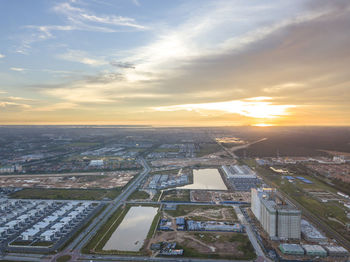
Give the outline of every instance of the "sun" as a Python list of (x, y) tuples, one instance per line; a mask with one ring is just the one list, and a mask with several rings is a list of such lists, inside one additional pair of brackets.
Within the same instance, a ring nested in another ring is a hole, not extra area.
[(275, 126), (273, 124), (261, 123), (257, 123), (259, 124), (254, 124), (251, 126), (262, 127), (266, 127)]

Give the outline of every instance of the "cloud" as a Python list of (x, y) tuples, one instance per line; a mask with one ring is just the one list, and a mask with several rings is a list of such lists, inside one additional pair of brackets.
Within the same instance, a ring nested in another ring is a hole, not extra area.
[(229, 113), (238, 114), (249, 117), (256, 118), (275, 118), (280, 116), (284, 116), (289, 114), (287, 110), (290, 108), (298, 107), (295, 105), (277, 105), (270, 102), (263, 101), (272, 99), (270, 98), (254, 97), (243, 100), (236, 100), (230, 101), (209, 103), (193, 104), (187, 104), (167, 106), (157, 107), (152, 108), (153, 110), (158, 111), (174, 111), (185, 110), (190, 111), (194, 110), (203, 111), (220, 111)]
[(6, 56), (0, 53), (0, 59), (5, 57)]
[(2, 101), (0, 101), (0, 108), (7, 109), (17, 109), (15, 108), (26, 109), (31, 108), (31, 106), (27, 104), (18, 103), (14, 102)]
[[(110, 49), (101, 55), (95, 55), (77, 50), (72, 50), (60, 55), (60, 58), (88, 65), (91, 75), (80, 72), (73, 77), (64, 79), (65, 83), (50, 85), (41, 84), (40, 94), (61, 103), (75, 104), (80, 105), (93, 104), (97, 114), (108, 114), (107, 112), (125, 112), (126, 118), (138, 109), (150, 110), (150, 115), (162, 115), (164, 120), (176, 116), (179, 122), (189, 114), (195, 122), (198, 115), (211, 121), (231, 119), (234, 114), (234, 119), (268, 118), (273, 121), (280, 119), (290, 119), (291, 123), (308, 124), (316, 123), (317, 116), (340, 122), (349, 119), (350, 84), (347, 69), (350, 65), (348, 50), (350, 43), (350, 11), (348, 2), (340, 6), (332, 1), (320, 1), (318, 5), (311, 6), (305, 1), (296, 1), (291, 4), (286, 1), (279, 1), (273, 4), (252, 5), (242, 1), (239, 5), (230, 1), (217, 1), (205, 2), (198, 8), (183, 8), (180, 18), (185, 21), (172, 27), (170, 23), (153, 31), (152, 40), (148, 44), (127, 50), (119, 50), (113, 54)], [(114, 23), (120, 20), (89, 13), (78, 17), (71, 24), (81, 26), (81, 23), (116, 30)], [(73, 13), (83, 12), (79, 8), (66, 11)], [(43, 28), (42, 33), (50, 36)]]
[(34, 34), (32, 31), (29, 35), (24, 36), (21, 45), (17, 48), (16, 53), (27, 54), (33, 43), (49, 39), (54, 38), (54, 31), (85, 31), (109, 33), (118, 32), (122, 30), (148, 30), (149, 28), (136, 22), (135, 19), (129, 17), (113, 15), (100, 15), (84, 8), (78, 7), (79, 2), (76, 1), (57, 3), (52, 9), (55, 13), (64, 17), (66, 24), (62, 25), (27, 25), (23, 28), (34, 30)]
[(97, 15), (92, 12), (85, 9), (74, 6), (72, 4), (65, 2), (67, 3), (61, 3), (56, 5), (53, 9), (56, 13), (62, 14), (74, 25), (78, 28), (83, 29), (89, 29), (93, 30), (99, 29), (103, 31), (108, 31), (112, 32), (116, 30), (109, 27), (96, 27), (91, 24), (98, 24), (109, 25), (119, 27), (127, 27), (136, 29), (143, 30), (147, 29), (147, 27), (143, 25), (139, 24), (132, 18), (122, 16), (110, 15)]
[(137, 7), (141, 6), (140, 2), (137, 0), (132, 0), (132, 3), (137, 6), (139, 6)]
[(306, 87), (306, 84), (302, 83), (288, 82), (289, 83), (285, 83), (276, 85), (269, 87), (263, 89), (264, 92), (270, 93), (274, 93), (283, 92), (287, 90), (294, 90), (304, 88)]
[(10, 70), (20, 72), (24, 72), (26, 69), (25, 68), (15, 67), (11, 67)]
[(37, 112), (48, 112), (62, 110), (68, 110), (80, 108), (82, 107), (78, 105), (78, 104), (66, 102), (63, 102), (59, 103), (55, 103), (51, 105), (47, 106), (43, 106), (35, 108), (34, 108), (30, 111)]
[(89, 56), (86, 52), (79, 50), (69, 50), (69, 51), (63, 54), (57, 55), (58, 58), (69, 61), (76, 62), (95, 67), (109, 64), (104, 58), (95, 58), (89, 57)]
[(110, 64), (111, 65), (118, 68), (128, 68), (135, 69), (135, 65), (133, 63), (123, 62), (111, 61)]
[(18, 97), (14, 96), (11, 96), (4, 98), (9, 101), (36, 101), (36, 100), (28, 98)]

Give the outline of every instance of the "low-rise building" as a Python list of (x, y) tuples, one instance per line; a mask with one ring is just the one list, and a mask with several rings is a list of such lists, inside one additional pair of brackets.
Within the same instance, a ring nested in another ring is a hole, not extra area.
[(327, 255), (327, 251), (319, 245), (302, 245), (302, 247), (305, 251), (305, 254), (309, 256), (313, 256), (326, 257)]
[(349, 255), (349, 251), (344, 248), (345, 247), (339, 246), (327, 246), (323, 247), (325, 248), (329, 256), (338, 257), (348, 257)]
[(296, 244), (281, 244), (280, 243), (279, 248), (283, 254), (290, 255), (304, 255), (304, 249), (300, 246), (302, 245)]

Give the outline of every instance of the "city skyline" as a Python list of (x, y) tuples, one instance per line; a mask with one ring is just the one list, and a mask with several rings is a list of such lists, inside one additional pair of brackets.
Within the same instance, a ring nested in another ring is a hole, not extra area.
[(6, 0), (1, 2), (0, 80), (0, 124), (115, 124), (169, 126), (175, 125), (188, 126), (254, 125), (258, 126), (281, 125), (328, 125), (347, 126), (350, 122), (350, 82), (348, 71), (350, 64), (350, 4), (346, 1), (244, 1), (174, 1), (143, 1), (139, 0), (121, 1), (96, 0), (92, 1), (73, 0), (55, 1), (14, 1)]

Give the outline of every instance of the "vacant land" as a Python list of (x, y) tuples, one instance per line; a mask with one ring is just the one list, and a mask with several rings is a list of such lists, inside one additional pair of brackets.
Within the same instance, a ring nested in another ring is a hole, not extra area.
[(73, 189), (91, 189), (95, 188), (108, 189), (125, 186), (128, 183), (137, 175), (137, 171), (113, 171), (111, 172), (103, 172), (81, 173), (50, 174), (32, 175), (4, 175), (0, 176), (0, 187), (10, 187), (33, 188), (50, 188)]
[(216, 143), (202, 143), (204, 144), (199, 144), (199, 152), (195, 154), (198, 156), (199, 157), (200, 157), (214, 153), (219, 151), (222, 150), (221, 146)]
[(135, 191), (129, 196), (128, 200), (138, 200), (149, 199), (150, 195), (147, 192), (143, 191)]
[(247, 236), (242, 233), (235, 233), (221, 232), (215, 233), (203, 232), (197, 233), (180, 231), (166, 232), (158, 232), (152, 240), (153, 243), (164, 241), (177, 242), (177, 248), (181, 248), (184, 249), (184, 256), (186, 257), (207, 258), (253, 260), (256, 256), (254, 250)]
[(168, 201), (174, 201), (185, 202), (189, 202), (190, 200), (190, 190), (186, 190), (172, 189), (173, 190), (168, 190), (163, 192), (161, 200)]
[(9, 196), (12, 198), (35, 199), (48, 199), (69, 200), (101, 200), (105, 198), (113, 199), (119, 195), (121, 191), (121, 188), (107, 189), (47, 189), (30, 188), (15, 192)]
[(183, 216), (189, 219), (201, 221), (202, 220), (217, 220), (230, 221), (237, 220), (237, 216), (233, 208), (229, 206), (222, 206), (200, 205), (178, 205), (176, 210), (170, 210), (164, 211), (169, 215), (175, 217)]

